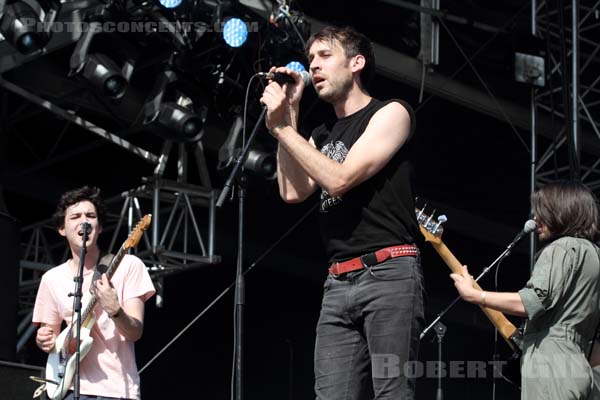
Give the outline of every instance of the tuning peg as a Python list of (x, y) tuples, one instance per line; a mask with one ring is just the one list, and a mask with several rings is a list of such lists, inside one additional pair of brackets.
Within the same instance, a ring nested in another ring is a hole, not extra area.
[(434, 209), (432, 213), (430, 215), (426, 222), (426, 225), (428, 225), (431, 221), (437, 209)]
[(446, 217), (447, 216), (443, 214), (438, 216), (436, 225), (435, 223), (434, 225), (433, 232), (437, 235), (441, 233), (441, 225), (447, 221), (449, 219)]
[(419, 211), (417, 215), (417, 220), (420, 222), (425, 209), (427, 207), (427, 203), (424, 204), (424, 205)]

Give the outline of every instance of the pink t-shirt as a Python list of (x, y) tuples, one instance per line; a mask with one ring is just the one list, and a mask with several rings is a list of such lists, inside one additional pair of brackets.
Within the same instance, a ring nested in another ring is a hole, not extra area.
[[(80, 372), (81, 376), (80, 385), (80, 394), (133, 399), (139, 398), (139, 376), (135, 360), (134, 343), (125, 339), (117, 329), (113, 321), (98, 304), (95, 308), (96, 320), (91, 332), (93, 343), (89, 352), (81, 361)], [(34, 323), (60, 324), (64, 321), (70, 324), (73, 311), (73, 297), (68, 296), (74, 289), (73, 273), (70, 260), (52, 269), (43, 274), (37, 295), (32, 319)], [(126, 254), (112, 277), (111, 281), (117, 292), (121, 307), (126, 300), (138, 297), (145, 301), (154, 294), (155, 290), (149, 275), (142, 261), (134, 256)], [(83, 293), (89, 291), (94, 270), (84, 270)]]

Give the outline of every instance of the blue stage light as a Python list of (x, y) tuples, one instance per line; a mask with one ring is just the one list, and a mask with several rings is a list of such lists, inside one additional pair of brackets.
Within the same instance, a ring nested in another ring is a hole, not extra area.
[(303, 64), (298, 61), (291, 61), (285, 66), (288, 68), (294, 71), (299, 72), (306, 71), (306, 70)]
[(242, 46), (245, 42), (247, 38), (248, 34), (248, 30), (246, 25), (241, 19), (237, 18), (231, 18), (224, 24), (223, 31), (223, 37), (225, 41), (229, 46), (234, 48)]
[(163, 7), (171, 9), (174, 8), (179, 7), (182, 3), (183, 0), (159, 0), (160, 3)]

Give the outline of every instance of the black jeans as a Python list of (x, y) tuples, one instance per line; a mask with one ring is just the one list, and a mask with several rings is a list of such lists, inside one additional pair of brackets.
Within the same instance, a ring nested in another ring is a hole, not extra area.
[(411, 362), (417, 360), (418, 355), (419, 335), (424, 325), (422, 276), (419, 257), (397, 257), (366, 269), (351, 272), (338, 277), (328, 276), (324, 286), (324, 295), (317, 330), (315, 353), (315, 391), (318, 400), (413, 399), (415, 390), (415, 378), (407, 378), (404, 368)]

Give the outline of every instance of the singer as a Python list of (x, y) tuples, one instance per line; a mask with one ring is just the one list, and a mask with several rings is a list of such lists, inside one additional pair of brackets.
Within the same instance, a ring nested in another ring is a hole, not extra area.
[[(99, 189), (85, 186), (62, 194), (53, 218), (59, 234), (66, 238), (71, 251), (71, 258), (62, 264), (49, 270), (43, 275), (37, 295), (33, 315), (33, 323), (39, 325), (36, 340), (38, 347), (46, 352), (52, 352), (63, 321), (70, 324), (73, 313), (73, 298), (68, 295), (74, 291), (73, 278), (77, 275), (82, 242), (82, 223), (87, 222), (90, 227), (86, 244), (87, 252), (84, 263), (83, 293), (93, 290), (98, 300), (98, 305), (95, 309), (96, 323), (90, 332), (93, 342), (87, 356), (81, 359), (80, 369), (81, 399), (101, 398), (139, 399), (139, 377), (135, 361), (134, 344), (143, 334), (144, 302), (156, 292), (143, 262), (133, 255), (125, 255), (110, 282), (104, 273), (97, 279), (92, 279), (100, 262), (105, 260), (98, 247), (97, 240), (102, 231), (105, 215), (105, 211)], [(71, 399), (74, 395), (70, 393), (66, 398)]]
[(598, 211), (595, 198), (592, 192), (580, 183), (549, 184), (532, 194), (531, 205), (537, 224), (538, 239), (546, 244), (539, 254), (530, 279), (524, 288), (516, 293), (504, 293), (481, 291), (473, 288), (473, 281), (465, 265), (462, 275), (452, 274), (455, 285), (464, 300), (510, 314), (528, 317), (524, 339), (521, 366), (522, 378), (521, 399), (531, 400), (536, 399), (564, 400), (587, 399), (592, 387), (591, 368), (586, 357), (589, 353), (600, 318), (600, 270), (599, 249), (596, 244), (598, 239)]
[(417, 360), (419, 334), (423, 326), (422, 278), (418, 247), (414, 244), (420, 234), (415, 216), (412, 183), (412, 137), (415, 127), (415, 117), (410, 106), (402, 100), (381, 101), (371, 97), (366, 87), (376, 68), (371, 41), (351, 28), (326, 27), (309, 39), (306, 48), (312, 82), (319, 98), (333, 106), (336, 118), (317, 127), (307, 141), (298, 131), (299, 104), (305, 87), (299, 74), (286, 68), (272, 68), (270, 72), (289, 74), (296, 82), (281, 85), (273, 80), (266, 88), (260, 101), (267, 106), (266, 126), (278, 141), (278, 180), (281, 198), (290, 203), (304, 201), (319, 189), (320, 225), (330, 267), (325, 284), (320, 317), (317, 325), (314, 363), (316, 396), (318, 400), (373, 399), (414, 399), (415, 381), (405, 375), (405, 363)]

